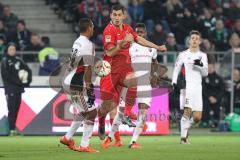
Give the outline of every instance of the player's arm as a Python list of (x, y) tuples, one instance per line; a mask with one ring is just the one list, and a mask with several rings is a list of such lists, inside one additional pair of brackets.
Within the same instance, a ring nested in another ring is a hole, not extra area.
[(178, 56), (176, 62), (175, 63), (174, 72), (173, 70), (172, 84), (177, 84), (177, 81), (178, 75), (181, 69), (183, 62), (181, 54), (178, 55), (180, 56)]
[(137, 37), (137, 43), (139, 43), (141, 45), (146, 46), (144, 47), (154, 48), (160, 51), (160, 52), (164, 52), (167, 51), (166, 46), (164, 45), (159, 46), (149, 41), (142, 37), (138, 36)]
[(206, 54), (203, 54), (205, 55), (201, 58), (203, 59), (198, 59), (194, 60), (194, 65), (200, 72), (203, 77), (207, 76), (208, 74), (208, 62)]
[(105, 51), (105, 54), (111, 57), (115, 56), (119, 51), (119, 50), (124, 49), (126, 44), (130, 42), (133, 42), (134, 40), (133, 36), (129, 33), (127, 33), (124, 39), (125, 40), (123, 40), (119, 42), (115, 45), (114, 44), (110, 42), (108, 43), (106, 48), (108, 49)]

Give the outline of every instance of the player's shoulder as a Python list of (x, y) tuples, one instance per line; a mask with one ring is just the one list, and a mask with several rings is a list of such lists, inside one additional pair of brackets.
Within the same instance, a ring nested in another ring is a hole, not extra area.
[(105, 28), (103, 32), (103, 34), (106, 33), (114, 31), (114, 25), (111, 23), (109, 23)]
[(92, 46), (92, 42), (86, 37), (84, 36), (80, 36), (74, 41), (73, 46), (76, 47), (80, 48), (83, 47), (87, 47)]
[(185, 49), (187, 50), (184, 50), (178, 53), (180, 54), (177, 55), (182, 56), (183, 56), (189, 53), (189, 49)]
[(203, 52), (204, 51), (199, 51), (199, 54), (203, 56), (207, 56), (207, 53)]
[(128, 29), (132, 29), (132, 27), (128, 24), (123, 24), (124, 26), (124, 28)]

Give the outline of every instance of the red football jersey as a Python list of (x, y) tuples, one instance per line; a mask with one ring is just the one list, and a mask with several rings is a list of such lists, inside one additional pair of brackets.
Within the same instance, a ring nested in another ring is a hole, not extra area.
[[(123, 29), (122, 31), (119, 27), (115, 27), (112, 23), (109, 23), (104, 30), (103, 35), (103, 42), (104, 50), (107, 50), (113, 46), (115, 46), (121, 41), (125, 38), (126, 33), (131, 33), (133, 36), (135, 42), (137, 39), (137, 35), (132, 28), (132, 27), (126, 24), (123, 24)], [(117, 55), (110, 57), (104, 54), (104, 60), (110, 61), (112, 73), (117, 72), (120, 70), (124, 72), (125, 68), (130, 67), (131, 63), (129, 52), (130, 44), (129, 42), (128, 44), (126, 44), (124, 49), (121, 49)]]

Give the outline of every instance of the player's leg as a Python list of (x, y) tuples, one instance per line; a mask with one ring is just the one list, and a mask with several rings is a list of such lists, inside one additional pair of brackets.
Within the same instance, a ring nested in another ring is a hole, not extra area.
[[(114, 137), (115, 141), (113, 145), (113, 146), (118, 147), (124, 146), (123, 145), (123, 141), (122, 143), (120, 136), (119, 129), (119, 127), (115, 133), (114, 132)], [(112, 110), (109, 115), (110, 117), (110, 123), (112, 127), (113, 123), (114, 119), (117, 114), (118, 110), (118, 108), (116, 108)]]
[(127, 91), (125, 101), (125, 109), (124, 113), (126, 117), (129, 117), (134, 120), (137, 120), (137, 116), (132, 112), (133, 105), (134, 106), (137, 93), (137, 87), (131, 87), (127, 89)]
[(188, 131), (191, 125), (190, 119), (191, 118), (192, 110), (192, 109), (188, 107), (184, 107), (183, 115), (181, 119), (181, 144), (187, 144), (188, 142), (187, 137), (188, 139)]
[(89, 145), (90, 143), (90, 139), (92, 136), (92, 135), (94, 124), (95, 119), (97, 115), (97, 109), (94, 109), (94, 110), (87, 112), (83, 113), (84, 118), (85, 120), (84, 119), (83, 129), (83, 133), (81, 142), (80, 146), (77, 150), (77, 151), (82, 152), (100, 152), (94, 149)]
[(140, 145), (136, 143), (139, 136), (142, 132), (145, 124), (146, 122), (147, 111), (149, 107), (150, 106), (144, 103), (139, 103), (138, 106), (139, 109), (138, 114), (138, 118), (135, 130), (134, 130), (132, 138), (130, 143), (129, 148), (133, 149), (137, 149), (140, 148)]
[(202, 115), (202, 111), (193, 111), (192, 117), (192, 121), (191, 122), (193, 123), (197, 123), (201, 121)]

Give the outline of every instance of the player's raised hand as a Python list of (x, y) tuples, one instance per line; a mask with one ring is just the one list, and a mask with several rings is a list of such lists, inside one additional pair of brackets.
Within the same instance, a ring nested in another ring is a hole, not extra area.
[(157, 48), (160, 52), (164, 52), (168, 50), (167, 49), (165, 45), (160, 45), (162, 46), (158, 46), (158, 48)]
[(132, 43), (134, 40), (133, 35), (130, 33), (126, 32), (126, 34), (124, 40), (124, 41)]

